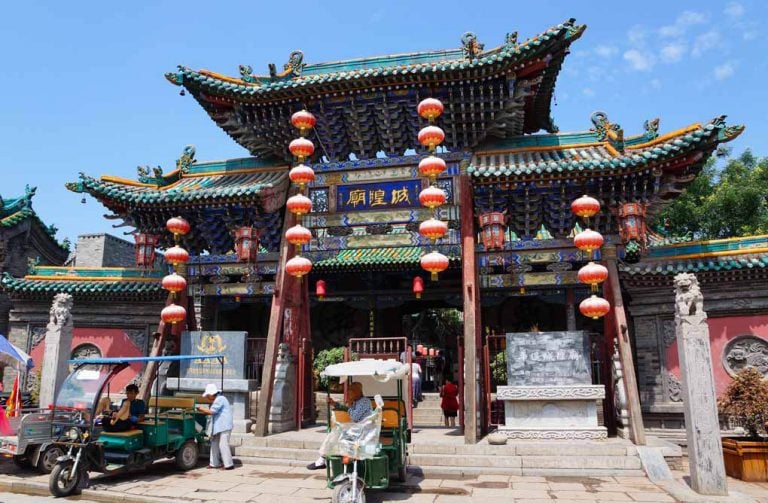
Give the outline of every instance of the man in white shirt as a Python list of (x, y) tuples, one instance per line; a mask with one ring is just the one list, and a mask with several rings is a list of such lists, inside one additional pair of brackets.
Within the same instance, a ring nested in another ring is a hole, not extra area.
[[(422, 376), (422, 369), (420, 364), (415, 361), (411, 363), (412, 382), (412, 386), (414, 405), (422, 400), (421, 392)], [(420, 354), (417, 350), (416, 356), (420, 356)]]

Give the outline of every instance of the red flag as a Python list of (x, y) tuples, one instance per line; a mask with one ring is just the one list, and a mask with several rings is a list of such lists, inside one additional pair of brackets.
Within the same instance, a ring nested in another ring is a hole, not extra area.
[(21, 407), (21, 403), (19, 389), (19, 378), (18, 373), (15, 378), (12, 390), (10, 395), (6, 403), (6, 417), (14, 417), (18, 415)]

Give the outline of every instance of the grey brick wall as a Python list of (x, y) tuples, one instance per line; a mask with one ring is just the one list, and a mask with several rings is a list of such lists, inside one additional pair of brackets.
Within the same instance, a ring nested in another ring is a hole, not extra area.
[(74, 265), (78, 267), (135, 267), (135, 251), (134, 244), (130, 242), (108, 234), (86, 234), (78, 237)]

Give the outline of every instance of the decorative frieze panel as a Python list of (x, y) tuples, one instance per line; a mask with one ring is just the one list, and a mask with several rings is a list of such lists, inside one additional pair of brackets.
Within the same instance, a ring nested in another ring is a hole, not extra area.
[(497, 391), (497, 400), (557, 400), (592, 399), (597, 400), (605, 398), (605, 387), (601, 385), (570, 385), (566, 386), (498, 386)]
[(668, 373), (666, 377), (666, 384), (668, 397), (669, 401), (674, 402), (683, 402), (682, 393), (681, 382), (674, 374)]

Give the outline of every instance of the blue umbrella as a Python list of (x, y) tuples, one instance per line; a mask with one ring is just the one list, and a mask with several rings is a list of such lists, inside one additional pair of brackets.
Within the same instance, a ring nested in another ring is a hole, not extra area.
[(14, 345), (4, 336), (0, 333), (0, 364), (16, 366), (21, 365), (25, 367), (27, 371), (34, 367), (34, 362), (30, 356), (19, 348)]

